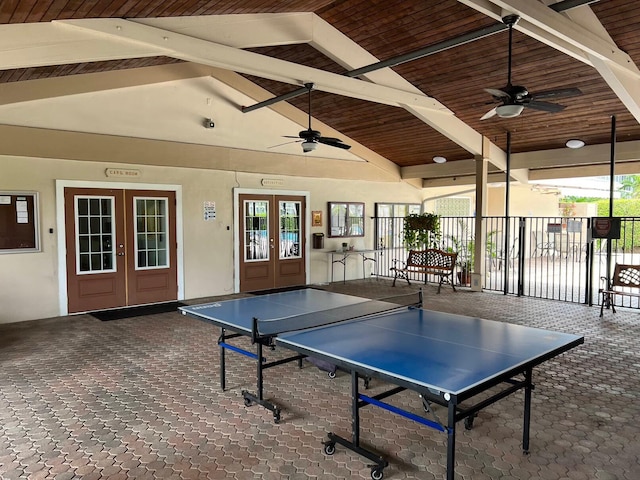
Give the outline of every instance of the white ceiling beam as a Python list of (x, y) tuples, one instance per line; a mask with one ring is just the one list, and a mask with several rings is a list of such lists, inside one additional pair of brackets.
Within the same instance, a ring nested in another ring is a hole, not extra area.
[[(587, 146), (576, 150), (564, 148), (511, 154), (511, 169), (529, 169), (529, 179), (540, 179), (539, 172), (543, 170), (566, 168), (573, 168), (575, 177), (590, 176), (579, 173), (579, 169), (595, 163), (606, 164), (610, 163), (610, 144), (604, 144)], [(474, 159), (468, 159), (442, 164), (430, 164), (402, 167), (401, 174), (402, 179), (421, 178), (427, 179), (445, 177), (458, 177), (474, 175), (475, 171)], [(640, 141), (630, 141), (616, 143), (616, 163), (640, 162)]]
[[(348, 70), (352, 70), (376, 63), (380, 60), (374, 56), (318, 16), (314, 16), (314, 24), (312, 46)], [(482, 155), (482, 135), (454, 115), (444, 115), (439, 111), (408, 104), (401, 107), (431, 127), (463, 148), (473, 155)], [(385, 68), (364, 74), (363, 77), (372, 82), (422, 94), (422, 92), (390, 68)], [(489, 161), (502, 170), (506, 169), (506, 153), (492, 143)], [(520, 182), (527, 183), (527, 176), (525, 171), (512, 172)]]
[[(539, 1), (524, 0), (457, 0), (460, 2), (498, 21), (507, 13), (515, 13), (522, 18), (513, 28), (583, 62), (591, 65), (591, 56), (599, 57), (603, 60), (612, 62), (623, 68), (640, 75), (640, 72), (629, 55), (619, 49), (616, 45), (611, 43), (609, 35), (601, 35), (602, 26), (593, 30), (573, 21), (568, 14), (556, 12)], [(586, 5), (571, 11), (573, 16), (577, 10), (590, 8)]]
[(26, 24), (10, 24), (0, 25), (0, 70), (101, 61), (120, 59), (151, 57), (158, 55), (158, 49), (114, 38), (111, 42), (82, 31), (63, 28), (52, 23), (28, 23)]
[(189, 63), (184, 63), (163, 65), (123, 70), (119, 70), (76, 75), (71, 75), (5, 83), (0, 90), (0, 105), (5, 105), (87, 93), (147, 85), (212, 75), (213, 68), (207, 66)]
[(199, 39), (121, 19), (84, 19), (82, 20), (63, 20), (55, 22), (73, 29), (79, 29), (109, 38), (119, 38), (149, 47), (156, 47), (159, 54), (242, 73), (254, 75), (285, 83), (301, 86), (306, 82), (314, 82), (317, 90), (373, 102), (396, 106), (407, 104), (419, 106), (429, 109), (441, 110), (442, 106), (435, 100), (423, 94), (409, 92), (374, 84), (305, 66)]
[(505, 11), (519, 15), (522, 19), (514, 28), (556, 49), (572, 56), (588, 64), (596, 69), (633, 116), (640, 122), (640, 71), (629, 55), (617, 47), (604, 27), (587, 4), (563, 14), (556, 12), (542, 3), (528, 0), (465, 0), (458, 0), (462, 3), (495, 18), (496, 14), (501, 16)]
[[(604, 61), (612, 62), (621, 68), (630, 70), (640, 75), (638, 69), (629, 55), (607, 41), (586, 28), (576, 23), (566, 16), (553, 10), (539, 2), (528, 0), (490, 0), (498, 6), (510, 12), (518, 14), (521, 18), (551, 34), (555, 37), (565, 41), (586, 52), (591, 56), (597, 57)], [(515, 28), (520, 31), (524, 31), (518, 23)]]
[(310, 12), (294, 13), (233, 14), (225, 15), (144, 18), (136, 18), (131, 21), (166, 30), (207, 41), (242, 49), (257, 47), (309, 43), (312, 39), (313, 33), (314, 14)]

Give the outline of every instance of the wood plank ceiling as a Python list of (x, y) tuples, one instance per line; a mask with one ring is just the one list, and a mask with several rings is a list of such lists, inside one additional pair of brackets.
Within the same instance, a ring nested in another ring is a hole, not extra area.
[[(513, 35), (513, 84), (525, 85), (530, 92), (569, 87), (578, 87), (583, 95), (555, 101), (568, 107), (562, 112), (550, 113), (526, 109), (517, 119), (494, 118), (480, 121), (480, 117), (496, 104), (483, 88), (502, 88), (507, 82), (508, 32), (503, 32), (417, 60), (396, 66), (392, 69), (419, 89), (448, 107), (457, 117), (504, 150), (507, 130), (512, 131), (512, 151), (516, 153), (562, 148), (568, 138), (580, 138), (590, 145), (609, 143), (610, 117), (616, 115), (619, 141), (640, 140), (640, 125), (595, 69), (517, 31)], [(492, 19), (454, 0), (411, 2), (400, 0), (292, 0), (285, 2), (275, 0), (215, 1), (178, 0), (174, 1), (146, 0), (79, 1), (45, 0), (16, 1), (6, 0), (0, 4), (0, 23), (45, 22), (58, 19), (109, 17), (135, 18), (277, 12), (313, 12), (379, 59), (388, 59), (498, 23)], [(433, 155), (442, 155), (453, 161), (471, 158), (468, 152), (403, 109), (320, 92), (313, 92), (313, 113), (315, 117), (402, 167), (431, 163)], [(640, 15), (637, 3), (624, 0), (606, 0), (589, 5), (618, 46), (640, 66)], [(0, 83), (179, 62), (173, 58), (155, 57), (1, 71)], [(261, 54), (337, 73), (346, 70), (307, 44), (297, 44), (252, 49)], [(247, 77), (275, 95), (295, 90), (292, 86), (252, 76)], [(298, 108), (307, 111), (307, 99), (303, 96), (289, 101)]]

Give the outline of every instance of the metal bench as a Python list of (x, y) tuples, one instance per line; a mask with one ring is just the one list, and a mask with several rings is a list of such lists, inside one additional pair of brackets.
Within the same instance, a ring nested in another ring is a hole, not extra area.
[(616, 312), (614, 304), (614, 296), (619, 295), (640, 298), (640, 265), (618, 264), (616, 263), (613, 275), (609, 285), (606, 285), (606, 277), (600, 277), (603, 285), (599, 290), (602, 295), (600, 318), (602, 317), (604, 308), (606, 303), (607, 308), (611, 307), (614, 313)]
[(425, 250), (410, 250), (407, 259), (404, 261), (393, 259), (394, 266), (390, 268), (394, 273), (393, 287), (399, 277), (404, 279), (411, 285), (409, 277), (409, 273), (420, 273), (424, 274), (424, 282), (427, 283), (427, 275), (431, 274), (439, 277), (438, 289), (437, 293), (440, 293), (441, 286), (446, 281), (452, 285), (454, 292), (455, 288), (453, 276), (457, 253), (451, 253), (436, 249), (429, 249)]

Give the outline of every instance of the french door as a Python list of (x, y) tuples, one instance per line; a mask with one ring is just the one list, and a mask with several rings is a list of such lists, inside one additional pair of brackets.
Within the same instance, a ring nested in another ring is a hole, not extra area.
[(240, 291), (252, 291), (300, 285), (304, 285), (306, 281), (305, 262), (305, 197), (300, 196), (243, 194), (239, 196), (240, 254)]
[(174, 192), (137, 190), (65, 188), (65, 203), (67, 291), (69, 313), (88, 311), (177, 300), (177, 289), (176, 207)]

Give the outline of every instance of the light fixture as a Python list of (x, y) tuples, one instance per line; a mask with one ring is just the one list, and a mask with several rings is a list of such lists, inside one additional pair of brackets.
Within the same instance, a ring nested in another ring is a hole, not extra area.
[(433, 160), (434, 164), (435, 163), (441, 164), (446, 162), (447, 160), (445, 157), (441, 156), (434, 156), (432, 160)]
[(209, 118), (205, 118), (203, 122), (203, 126), (208, 129), (211, 129), (215, 127), (215, 124), (213, 120)]
[(566, 143), (566, 147), (573, 149), (575, 149), (582, 148), (585, 144), (585, 142), (579, 139), (569, 139)]
[(512, 118), (520, 115), (523, 110), (524, 106), (522, 105), (514, 105), (509, 104), (505, 105), (501, 105), (496, 107), (496, 111), (497, 115), (501, 118)]
[(302, 144), (303, 152), (306, 153), (313, 151), (317, 148), (318, 144), (316, 141), (310, 140), (305, 140)]

